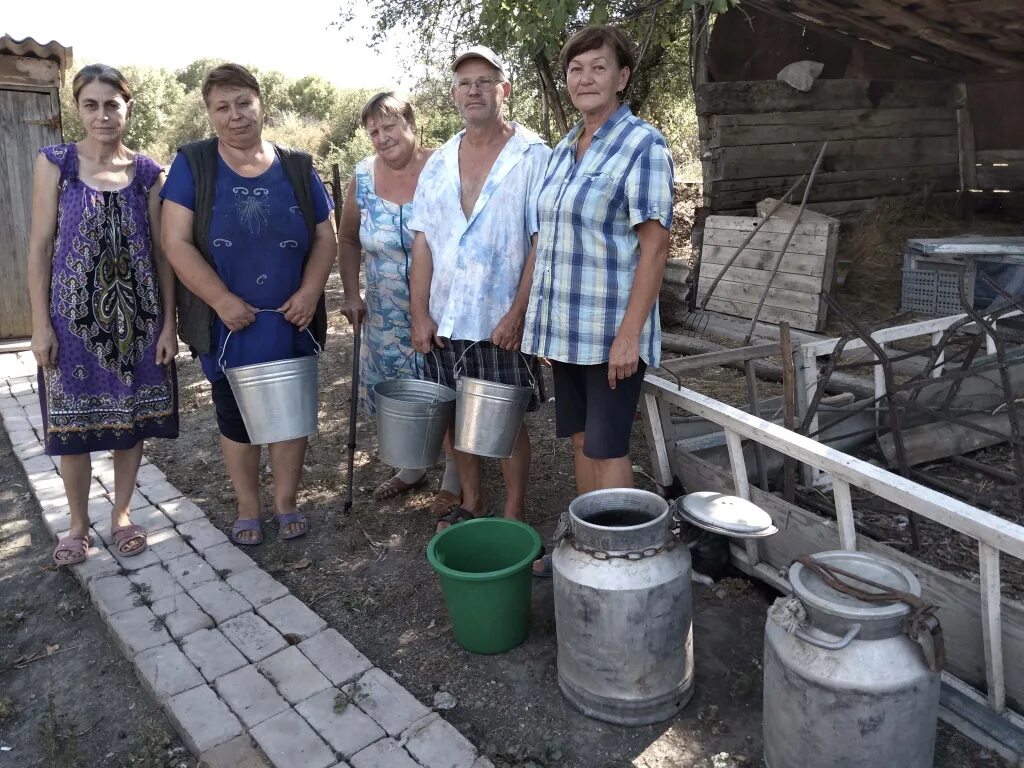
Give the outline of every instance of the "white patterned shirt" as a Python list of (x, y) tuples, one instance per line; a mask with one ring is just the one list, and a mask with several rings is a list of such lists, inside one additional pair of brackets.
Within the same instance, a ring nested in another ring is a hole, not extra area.
[(432, 253), (433, 269), (428, 308), (442, 338), (476, 341), (489, 339), (495, 327), (511, 308), (531, 246), (531, 238), (537, 232), (536, 199), (551, 151), (535, 133), (513, 122), (514, 133), (495, 160), (468, 220), (462, 209), (458, 151), (465, 131), (457, 134), (429, 158), (419, 178), (409, 228), (415, 232), (423, 232)]

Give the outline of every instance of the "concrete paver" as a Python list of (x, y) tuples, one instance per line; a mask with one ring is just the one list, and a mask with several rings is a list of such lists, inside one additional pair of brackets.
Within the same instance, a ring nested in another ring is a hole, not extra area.
[(384, 728), (390, 736), (396, 736), (430, 713), (428, 709), (393, 679), (377, 668), (372, 668), (356, 681), (342, 688), (352, 701)]
[(174, 639), (179, 640), (199, 630), (214, 627), (214, 622), (187, 594), (179, 593), (153, 602), (150, 607), (154, 614), (163, 621), (166, 629)]
[(211, 547), (203, 551), (203, 556), (214, 569), (222, 573), (222, 577), (225, 578), (256, 567), (256, 563), (238, 547), (230, 542)]
[(94, 580), (122, 573), (122, 568), (115, 558), (104, 548), (94, 546), (88, 550), (86, 561), (78, 565), (72, 567), (75, 576), (83, 586), (87, 586)]
[(426, 720), (416, 724), (403, 734), (406, 750), (425, 768), (472, 768), (477, 756), (476, 749), (450, 724), (436, 714)]
[(204, 685), (204, 679), (174, 642), (141, 652), (135, 659), (138, 675), (149, 692), (161, 703), (172, 696), (199, 686)]
[(97, 610), (105, 620), (112, 615), (140, 606), (144, 604), (136, 588), (130, 580), (124, 576), (116, 575), (106, 577), (93, 580), (87, 587), (92, 601)]
[(290, 594), (287, 588), (262, 569), (258, 568), (231, 574), (226, 580), (229, 585), (238, 592), (257, 608)]
[(156, 601), (182, 592), (183, 588), (161, 565), (157, 564), (128, 574), (127, 578), (135, 585), (137, 591), (145, 604), (151, 604)]
[(165, 644), (171, 641), (171, 637), (164, 628), (161, 621), (146, 607), (137, 607), (115, 614), (108, 619), (108, 624), (122, 650), (129, 659), (133, 659), (139, 653), (149, 648)]
[(167, 481), (144, 485), (140, 487), (140, 491), (151, 503), (156, 504), (169, 501), (181, 497), (181, 492), (168, 482)]
[(258, 662), (287, 647), (286, 639), (263, 619), (252, 612), (247, 612), (220, 624), (219, 629), (230, 642), (238, 648), (249, 661)]
[(223, 675), (245, 666), (246, 661), (243, 655), (216, 629), (204, 629), (187, 636), (182, 640), (181, 647), (186, 656), (197, 668), (207, 681), (212, 682)]
[(344, 685), (361, 675), (372, 667), (372, 663), (350, 643), (335, 629), (329, 628), (298, 644), (299, 650), (336, 686)]
[(386, 734), (380, 726), (358, 708), (349, 703), (343, 694), (335, 688), (329, 688), (296, 706), (296, 711), (329, 743), (332, 748), (346, 760), (376, 741), (385, 738)]
[(247, 735), (242, 735), (209, 750), (200, 755), (198, 768), (271, 768), (270, 764), (251, 738)]
[(187, 590), (190, 595), (200, 606), (207, 613), (219, 624), (241, 614), (252, 610), (252, 605), (225, 583), (220, 581), (210, 581)]
[(335, 765), (337, 761), (333, 752), (307, 723), (293, 710), (288, 710), (256, 726), (250, 732), (269, 759), (276, 768), (327, 768)]
[(165, 711), (183, 739), (194, 754), (200, 754), (232, 739), (243, 733), (243, 725), (210, 686), (201, 686), (179, 694), (168, 699), (165, 704)]
[(400, 743), (391, 739), (384, 739), (371, 745), (352, 757), (349, 761), (351, 768), (423, 768), (405, 750)]
[(176, 525), (199, 519), (206, 518), (201, 508), (186, 498), (179, 498), (164, 502), (161, 502), (157, 505), (164, 513)]
[(164, 564), (176, 559), (189, 555), (195, 555), (194, 551), (184, 539), (172, 528), (167, 528), (162, 530), (150, 531), (148, 538), (150, 548)]
[(177, 525), (178, 533), (183, 536), (195, 550), (201, 552), (211, 547), (228, 542), (227, 537), (207, 520), (204, 518)]
[(187, 590), (206, 582), (218, 580), (218, 576), (213, 567), (202, 557), (194, 553), (167, 561), (164, 568)]
[(330, 681), (294, 646), (290, 646), (264, 659), (256, 665), (259, 671), (273, 683), (283, 697), (293, 706), (331, 687)]
[(280, 632), (287, 637), (295, 638), (299, 641), (306, 639), (326, 628), (326, 622), (297, 598), (293, 595), (288, 595), (258, 608), (258, 613)]
[(260, 674), (254, 665), (249, 665), (222, 676), (214, 684), (214, 688), (245, 725), (249, 729), (273, 716), (289, 709), (289, 705), (276, 691), (270, 682)]

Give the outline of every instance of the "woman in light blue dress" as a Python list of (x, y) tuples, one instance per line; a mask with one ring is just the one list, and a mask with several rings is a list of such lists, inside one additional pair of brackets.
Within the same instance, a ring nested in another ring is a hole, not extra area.
[[(407, 227), (412, 215), (412, 202), (421, 170), (432, 151), (421, 148), (416, 135), (415, 116), (411, 105), (391, 92), (378, 93), (362, 109), (361, 119), (376, 152), (358, 163), (343, 204), (339, 245), (339, 263), (345, 296), (342, 311), (351, 323), (362, 322), (359, 402), (365, 413), (375, 414), (373, 386), (383, 380), (417, 376), (421, 363), (411, 343), (408, 271), (411, 258), (412, 235)], [(373, 491), (375, 500), (383, 501), (420, 487), (426, 480), (425, 469), (403, 469)], [(442, 486), (431, 507), (439, 517), (452, 505), (461, 502), (461, 494), (453, 462), (448, 458)], [(365, 261), (365, 299), (359, 295), (360, 264)]]

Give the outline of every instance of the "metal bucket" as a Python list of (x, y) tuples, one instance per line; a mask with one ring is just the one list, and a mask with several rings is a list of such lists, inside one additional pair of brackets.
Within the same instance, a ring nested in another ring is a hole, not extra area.
[(281, 442), (317, 434), (318, 398), (318, 360), (321, 349), (312, 333), (306, 328), (316, 347), (316, 355), (228, 368), (224, 368), (224, 355), (233, 332), (228, 332), (219, 360), (219, 365), (229, 381), (251, 443), (257, 445)]
[(444, 436), (452, 420), (456, 394), (452, 389), (437, 382), (409, 379), (391, 379), (374, 384), (378, 438), (378, 451), (381, 461), (396, 468), (429, 468), (437, 462), (441, 454)]
[(456, 382), (455, 435), (454, 446), (456, 450), (475, 455), (494, 458), (511, 458), (518, 434), (523, 423), (529, 402), (536, 385), (531, 371), (531, 387), (526, 387), (503, 384), (460, 375), (461, 357), (455, 366)]

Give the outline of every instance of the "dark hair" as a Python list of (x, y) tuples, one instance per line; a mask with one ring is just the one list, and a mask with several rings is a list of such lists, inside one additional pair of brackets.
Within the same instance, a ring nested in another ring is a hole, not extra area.
[(601, 48), (605, 43), (612, 50), (620, 67), (628, 67), (630, 71), (630, 80), (626, 83), (627, 88), (635, 70), (635, 59), (632, 49), (632, 44), (623, 32), (616, 27), (609, 25), (587, 26), (573, 35), (565, 44), (561, 51), (560, 58), (563, 74), (567, 73), (569, 64), (574, 58), (583, 53)]
[(208, 104), (210, 92), (216, 87), (226, 87), (245, 88), (254, 91), (257, 96), (262, 99), (259, 83), (253, 74), (243, 66), (232, 63), (225, 63), (211, 69), (204, 78), (201, 89), (204, 102)]
[(123, 74), (115, 68), (104, 64), (90, 64), (79, 70), (73, 78), (72, 87), (73, 99), (77, 102), (80, 94), (84, 87), (94, 82), (98, 81), (113, 87), (123, 97), (126, 102), (132, 100), (132, 89)]
[(411, 128), (416, 129), (414, 109), (409, 102), (399, 97), (392, 90), (378, 93), (368, 100), (361, 111), (360, 118), (364, 129), (370, 118), (396, 117), (403, 119)]

